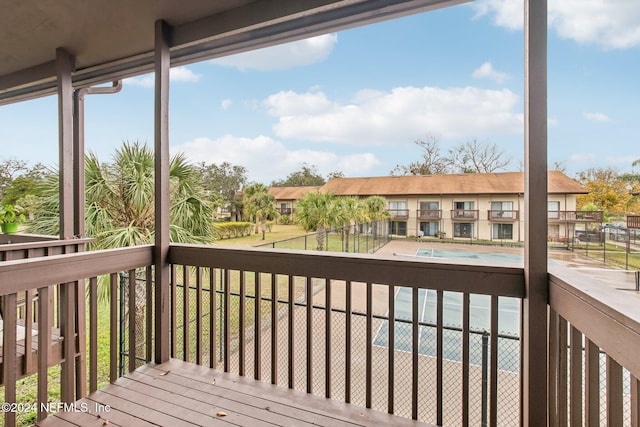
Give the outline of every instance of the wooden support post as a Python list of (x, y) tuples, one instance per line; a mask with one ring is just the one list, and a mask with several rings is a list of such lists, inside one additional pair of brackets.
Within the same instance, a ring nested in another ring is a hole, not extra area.
[(169, 287), (170, 267), (167, 260), (169, 248), (169, 145), (168, 123), (170, 55), (169, 46), (169, 26), (163, 21), (157, 21), (155, 25), (155, 132), (155, 240), (154, 257), (155, 279), (155, 363), (162, 363), (168, 361), (170, 355), (169, 314)]
[(526, 296), (523, 303), (522, 350), (523, 369), (522, 376), (522, 425), (542, 426), (547, 424), (547, 375), (548, 371), (547, 348), (547, 314), (548, 292), (547, 253), (547, 126), (547, 0), (525, 0), (525, 17), (524, 21), (525, 45), (525, 152), (525, 256), (524, 263)]

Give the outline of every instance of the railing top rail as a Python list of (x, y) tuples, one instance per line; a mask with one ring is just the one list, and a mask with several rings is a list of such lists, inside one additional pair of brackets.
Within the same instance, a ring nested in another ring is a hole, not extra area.
[(630, 371), (636, 378), (640, 377), (640, 314), (638, 307), (640, 300), (636, 295), (630, 295), (621, 291), (615, 290), (591, 277), (561, 266), (551, 266), (549, 277), (549, 301), (550, 307), (568, 321), (621, 365)]
[(462, 264), (433, 260), (411, 259), (381, 255), (374, 255), (318, 252), (318, 251), (279, 250), (198, 245), (172, 244), (169, 253), (169, 262), (174, 264), (239, 270), (353, 281), (379, 284), (426, 288), (441, 290), (523, 298), (524, 294), (524, 277), (522, 268)]
[(70, 282), (85, 278), (152, 265), (153, 261), (153, 245), (141, 246), (68, 254), (17, 260), (0, 263), (0, 296), (13, 293), (20, 292), (46, 285)]
[(53, 247), (74, 245), (91, 243), (96, 240), (93, 238), (79, 238), (77, 239), (70, 239), (62, 240), (58, 239), (52, 240), (41, 240), (28, 242), (14, 243), (6, 243), (0, 244), (0, 252), (18, 250), (25, 250), (34, 248)]

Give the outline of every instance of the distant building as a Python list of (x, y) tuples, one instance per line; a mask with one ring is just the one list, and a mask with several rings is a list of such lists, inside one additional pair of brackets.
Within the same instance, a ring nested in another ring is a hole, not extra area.
[[(407, 176), (390, 176), (359, 178), (334, 178), (319, 189), (324, 192), (330, 192), (339, 196), (355, 196), (363, 198), (373, 195), (383, 196), (388, 201), (388, 210), (391, 215), (391, 233), (400, 236), (427, 236), (438, 237), (443, 235), (449, 238), (515, 241), (524, 240), (524, 175), (521, 171), (504, 173)], [(553, 241), (562, 241), (574, 236), (576, 224), (602, 223), (602, 212), (576, 211), (576, 195), (588, 193), (585, 188), (559, 171), (553, 171), (549, 173), (548, 222), (548, 240)], [(270, 188), (281, 208), (295, 205), (295, 201), (307, 193), (318, 188), (299, 187), (300, 197), (293, 192), (287, 194), (286, 188)]]

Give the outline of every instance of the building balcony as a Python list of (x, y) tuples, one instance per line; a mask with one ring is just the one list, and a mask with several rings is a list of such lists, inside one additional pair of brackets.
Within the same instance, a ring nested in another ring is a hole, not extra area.
[(429, 221), (440, 220), (442, 217), (442, 211), (440, 210), (424, 209), (420, 209), (418, 210), (417, 211), (417, 216), (418, 220), (425, 221)]
[(586, 222), (603, 223), (603, 211), (548, 211), (548, 218), (549, 222)]
[(392, 221), (399, 220), (405, 220), (409, 218), (409, 210), (407, 209), (387, 209), (387, 212), (391, 215), (391, 219)]
[(474, 221), (478, 220), (479, 216), (479, 210), (471, 210), (455, 209), (451, 211), (451, 219), (456, 220), (463, 220)]
[(640, 216), (634, 215), (628, 215), (627, 218), (627, 228), (632, 229), (640, 229)]
[[(321, 425), (333, 425), (338, 421), (359, 425), (482, 425), (519, 425), (522, 400), (536, 398), (519, 394), (523, 370), (530, 370), (547, 356), (525, 353), (534, 343), (524, 346), (517, 332), (524, 316), (520, 309), (525, 293), (523, 268), (437, 262), (386, 256), (211, 247), (196, 245), (170, 245), (170, 280), (163, 289), (155, 280), (152, 246), (58, 255), (0, 263), (0, 277), (4, 324), (2, 358), (4, 392), (11, 396), (21, 368), (15, 352), (22, 345), (15, 331), (21, 315), (15, 300), (26, 291), (28, 308), (31, 295), (60, 295), (53, 306), (41, 303), (37, 309), (41, 322), (31, 324), (41, 349), (33, 355), (33, 365), (43, 370), (50, 357), (50, 330), (59, 329), (63, 342), (75, 341), (79, 345), (62, 351), (62, 396), (67, 402), (92, 394), (79, 402), (92, 403), (87, 413), (57, 412), (38, 425), (67, 425), (70, 419), (83, 426), (109, 405), (111, 412), (100, 415), (116, 424), (129, 425), (141, 416), (163, 425), (198, 419), (214, 421), (222, 411), (228, 421), (247, 423), (249, 418), (282, 423), (313, 419)], [(629, 304), (629, 294), (612, 292), (587, 276), (554, 265), (549, 276), (549, 331), (538, 336), (549, 350), (549, 417), (560, 424), (584, 420), (604, 421), (611, 425), (631, 425), (639, 416), (640, 320)], [(111, 384), (98, 392), (99, 359), (97, 320), (100, 309), (97, 301), (98, 277), (106, 274), (109, 291), (109, 370)], [(149, 364), (164, 347), (172, 359), (160, 365)], [(46, 375), (41, 377), (40, 402), (48, 402)], [(51, 317), (58, 310), (66, 310), (66, 317)]]
[(487, 213), (488, 213), (487, 218), (489, 221), (500, 222), (504, 222), (517, 221), (519, 218), (519, 210), (488, 210)]
[(293, 209), (291, 208), (287, 208), (277, 207), (276, 209), (280, 215), (290, 215), (293, 213)]

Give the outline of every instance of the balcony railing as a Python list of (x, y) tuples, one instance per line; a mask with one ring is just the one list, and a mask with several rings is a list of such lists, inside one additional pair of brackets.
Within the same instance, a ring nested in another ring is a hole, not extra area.
[(417, 210), (417, 216), (418, 220), (437, 220), (441, 219), (442, 215), (442, 211), (440, 210), (424, 209), (421, 209)]
[[(498, 333), (508, 324), (522, 322), (518, 307), (525, 293), (523, 269), (397, 259), (384, 256), (211, 247), (196, 245), (171, 245), (168, 257), (172, 265), (170, 289), (170, 352), (173, 357), (265, 382), (440, 425), (495, 425), (517, 425), (520, 418), (519, 341)], [(109, 275), (109, 369), (111, 382), (120, 376), (118, 362), (122, 358), (126, 372), (153, 358), (155, 308), (151, 247), (147, 246), (6, 262), (0, 264), (0, 294), (3, 298), (3, 381), (5, 385), (5, 402), (16, 402), (16, 361), (17, 294), (28, 291), (50, 296), (60, 286), (60, 330), (65, 342), (87, 339), (89, 351), (85, 356), (82, 345), (65, 348), (62, 354), (88, 375), (89, 392), (98, 388), (97, 299), (98, 275)], [(625, 313), (630, 301), (624, 296), (608, 305), (604, 290), (586, 279), (558, 268), (550, 273), (550, 416), (561, 423), (578, 421), (584, 405), (586, 419), (608, 419), (608, 425), (632, 425), (638, 415), (640, 364), (640, 319)], [(46, 370), (51, 327), (49, 305), (41, 304), (35, 329), (41, 349), (35, 357), (39, 372)], [(62, 398), (71, 401), (86, 394), (86, 382), (74, 379), (73, 363), (62, 366)], [(85, 316), (84, 296), (81, 292), (87, 278), (89, 330), (74, 331), (75, 318)], [(38, 402), (47, 402), (48, 375), (39, 375)], [(600, 386), (602, 356), (607, 359), (606, 387)], [(126, 319), (119, 318), (119, 304), (126, 304)], [(5, 414), (6, 425), (15, 425), (11, 414)], [(502, 306), (510, 298), (518, 299), (503, 311)], [(129, 322), (118, 337), (119, 322)], [(127, 281), (119, 281), (120, 271), (126, 271)], [(119, 341), (126, 343), (121, 358)], [(456, 315), (451, 315), (451, 306), (457, 305)], [(119, 287), (126, 286), (124, 295), (120, 297)], [(479, 316), (487, 321), (475, 323)]]
[(487, 217), (489, 221), (497, 221), (495, 222), (502, 221), (517, 221), (519, 217), (519, 210), (488, 210), (487, 213), (488, 213)]
[(603, 211), (548, 211), (548, 220), (551, 222), (557, 221), (574, 222), (590, 222), (603, 223)]
[(627, 215), (627, 228), (634, 229), (640, 229), (640, 216), (629, 215), (628, 217)]
[(285, 208), (279, 207), (275, 209), (282, 215), (290, 215), (293, 213), (293, 209), (291, 208)]
[(395, 220), (408, 219), (409, 215), (409, 210), (407, 209), (387, 209), (387, 211), (391, 216), (391, 220)]
[(451, 218), (455, 220), (472, 220), (474, 221), (478, 219), (479, 215), (479, 211), (477, 210), (473, 210), (453, 209), (455, 210), (451, 210)]

